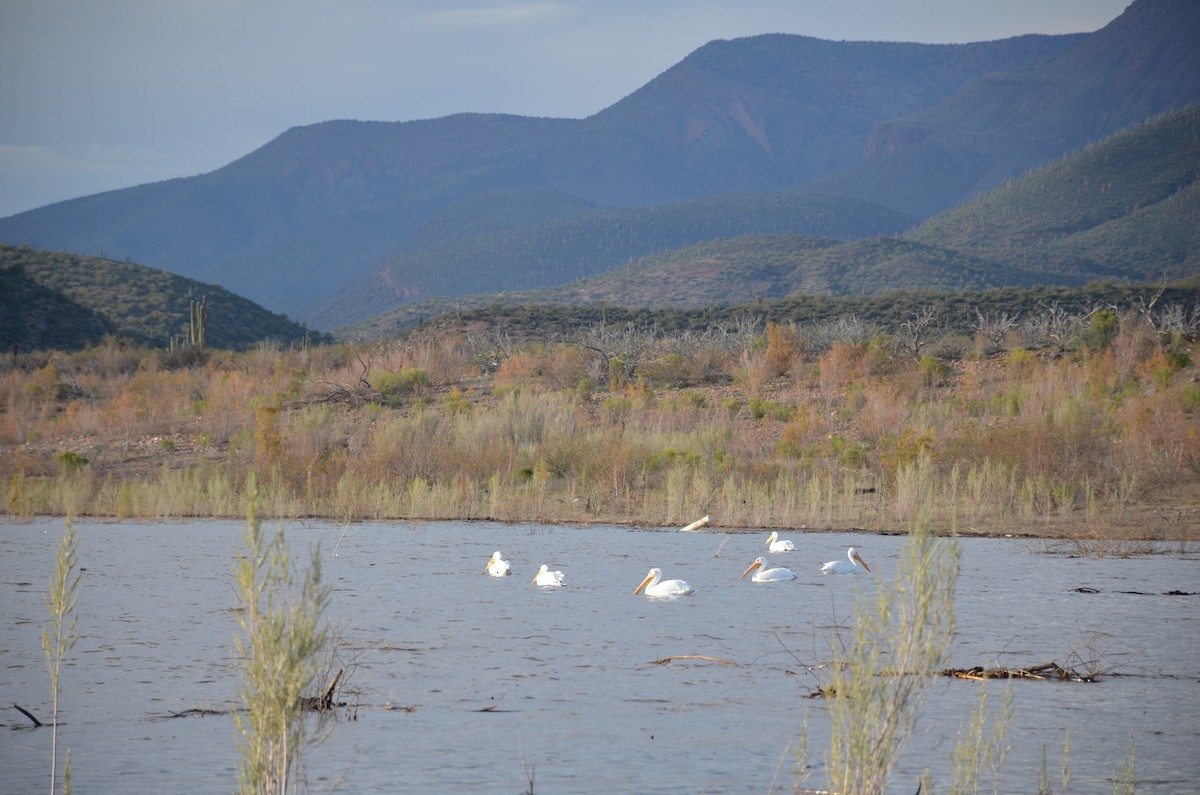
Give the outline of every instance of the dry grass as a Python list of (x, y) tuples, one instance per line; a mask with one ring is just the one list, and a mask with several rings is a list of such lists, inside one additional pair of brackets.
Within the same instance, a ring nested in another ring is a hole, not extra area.
[(912, 359), (875, 342), (834, 342), (820, 351), (788, 326), (731, 345), (655, 337), (633, 345), (620, 366), (605, 365), (590, 348), (565, 342), (514, 347), (484, 369), (466, 339), (393, 342), (368, 348), (261, 349), (239, 354), (215, 352), (202, 368), (165, 370), (156, 352), (108, 348), (6, 361), (0, 373), (0, 496), (9, 515), (238, 516), (246, 480), (256, 477), (264, 515), (311, 515), (341, 519), (458, 518), (679, 525), (705, 512), (721, 527), (865, 528), (888, 532), (912, 522), (919, 495), (933, 493), (931, 523), (935, 531), (1072, 538), (1089, 543), (1112, 540), (1197, 540), (1200, 529), (1200, 392), (1196, 344), (1161, 343), (1134, 319), (1127, 319), (1106, 347), (1040, 354), (1017, 348), (985, 358)]

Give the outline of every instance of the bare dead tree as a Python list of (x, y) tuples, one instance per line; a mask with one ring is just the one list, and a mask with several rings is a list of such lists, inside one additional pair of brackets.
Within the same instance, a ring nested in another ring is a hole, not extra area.
[(630, 324), (616, 329), (597, 324), (583, 331), (576, 339), (576, 343), (596, 356), (597, 365), (604, 371), (596, 373), (600, 381), (619, 376), (628, 381), (634, 380), (654, 342), (662, 336), (659, 330), (640, 328)]
[(1155, 332), (1161, 333), (1157, 321), (1155, 307), (1159, 302), (1165, 290), (1165, 286), (1160, 284), (1157, 290), (1148, 298), (1145, 296), (1139, 296), (1136, 305), (1136, 310)]
[(930, 335), (936, 329), (938, 318), (937, 310), (931, 306), (924, 306), (915, 315), (902, 322), (900, 331), (897, 337), (897, 346), (901, 351), (915, 360), (920, 359), (923, 349), (928, 343)]
[(497, 372), (504, 362), (513, 356), (517, 348), (507, 331), (500, 331), (494, 330), (487, 333), (469, 333), (466, 339), (465, 347), (468, 358), (478, 366), (482, 374), (491, 374)]
[(372, 365), (370, 358), (364, 359), (361, 353), (356, 356), (360, 369), (357, 380), (352, 383), (346, 384), (318, 377), (317, 382), (323, 389), (314, 396), (315, 402), (334, 403), (345, 403), (357, 408), (369, 402), (378, 400), (379, 395), (368, 379)]
[(808, 350), (813, 353), (818, 354), (828, 350), (835, 341), (850, 345), (856, 345), (877, 337), (883, 331), (877, 323), (863, 320), (855, 313), (817, 324), (803, 331), (802, 335)]
[(1041, 313), (1028, 319), (1025, 326), (1026, 334), (1040, 345), (1052, 345), (1061, 351), (1066, 349), (1072, 340), (1079, 336), (1083, 329), (1086, 316), (1068, 312), (1055, 300), (1050, 304), (1040, 303)]
[(985, 339), (995, 349), (1001, 349), (1003, 342), (1008, 335), (1018, 324), (1019, 314), (1011, 315), (1006, 311), (1001, 312), (997, 318), (987, 313), (975, 308), (976, 321), (970, 325), (971, 329)]
[(1159, 305), (1165, 290), (1165, 285), (1161, 285), (1150, 297), (1140, 296), (1135, 305), (1136, 311), (1157, 335), (1178, 335), (1188, 339), (1194, 339), (1200, 329), (1200, 307), (1195, 306), (1188, 308), (1180, 304)]
[(1157, 328), (1161, 334), (1177, 334), (1190, 340), (1200, 336), (1200, 306), (1195, 306), (1188, 308), (1180, 304), (1170, 304), (1161, 308), (1157, 315)]

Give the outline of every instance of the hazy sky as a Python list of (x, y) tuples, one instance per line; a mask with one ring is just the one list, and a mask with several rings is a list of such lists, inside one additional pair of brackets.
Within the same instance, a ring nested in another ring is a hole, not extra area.
[(837, 40), (878, 40), (940, 43), (982, 41), (1024, 34), (1096, 31), (1121, 14), (1130, 0), (735, 0), (704, 2), (681, 0), (0, 0), (0, 217), (63, 199), (216, 169), (261, 146), (290, 127), (334, 119), (403, 121), (467, 111), (582, 118), (613, 104), (710, 40), (780, 32)]

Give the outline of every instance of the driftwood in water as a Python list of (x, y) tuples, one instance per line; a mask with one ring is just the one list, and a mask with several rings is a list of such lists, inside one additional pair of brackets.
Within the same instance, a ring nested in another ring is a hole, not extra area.
[[(1199, 596), (1200, 592), (1190, 592), (1178, 590), (1172, 590), (1160, 593), (1137, 591), (1117, 591), (1116, 593), (1131, 595), (1138, 595), (1153, 596), (1157, 595), (1178, 596)], [(1097, 589), (1088, 587), (1077, 587), (1070, 590), (1075, 593), (1092, 594), (1097, 594), (1101, 592)]]
[(684, 659), (689, 659), (702, 660), (737, 666), (736, 662), (724, 659), (701, 655), (677, 655), (670, 656), (653, 661), (656, 664), (661, 665), (675, 660)]
[(200, 717), (229, 714), (229, 710), (217, 710), (206, 708), (190, 708), (177, 712), (169, 712), (166, 717), (171, 718)]
[(34, 727), (40, 727), (44, 725), (31, 713), (15, 703), (12, 706), (28, 718), (33, 723)]
[(343, 670), (339, 669), (328, 686), (323, 695), (314, 697), (302, 697), (300, 700), (301, 708), (305, 710), (320, 711), (326, 711), (338, 707), (345, 706), (344, 702), (335, 704), (333, 700), (337, 685), (342, 675)]
[(1062, 667), (1053, 661), (1038, 665), (1016, 668), (1001, 668), (985, 669), (980, 666), (968, 669), (959, 669), (949, 668), (941, 671), (940, 675), (966, 679), (979, 680), (1012, 678), (1023, 679), (1057, 679), (1065, 681), (1092, 682), (1100, 681), (1097, 675), (1089, 674), (1081, 674), (1072, 669)]

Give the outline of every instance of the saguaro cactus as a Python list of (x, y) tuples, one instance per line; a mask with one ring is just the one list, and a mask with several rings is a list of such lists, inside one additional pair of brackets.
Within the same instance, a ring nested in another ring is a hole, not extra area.
[(206, 295), (198, 302), (194, 299), (190, 299), (189, 316), (189, 332), (188, 345), (202, 349), (206, 343), (207, 309), (206, 305), (207, 297)]

